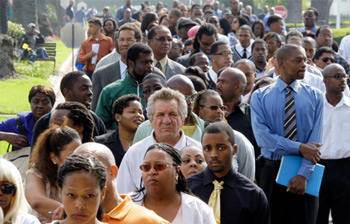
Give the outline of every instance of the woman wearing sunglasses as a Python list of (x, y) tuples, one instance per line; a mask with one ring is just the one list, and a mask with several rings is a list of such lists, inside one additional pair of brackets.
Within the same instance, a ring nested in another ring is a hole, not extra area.
[(4, 218), (4, 224), (40, 224), (39, 220), (33, 216), (29, 214), (27, 214), (30, 208), (29, 204), (28, 204), (24, 195), (24, 191), (20, 174), (17, 168), (10, 162), (4, 159), (0, 159), (0, 206), (3, 212)]
[[(167, 220), (173, 224), (192, 223), (201, 224), (203, 223), (214, 224), (215, 222), (212, 209), (199, 199), (193, 196), (188, 187), (185, 178), (182, 173), (180, 168), (181, 164), (181, 157), (177, 151), (171, 146), (167, 144), (160, 143), (150, 146), (146, 152), (143, 164), (139, 167), (142, 171), (142, 178), (144, 186), (133, 195), (136, 202), (153, 211), (158, 215)], [(140, 196), (142, 197), (140, 202)]]
[[(227, 111), (227, 107), (223, 103), (222, 99), (219, 94), (215, 91), (211, 90), (206, 90), (198, 93), (194, 102), (193, 112), (197, 114), (201, 119), (211, 122), (226, 122), (225, 117), (225, 112)], [(241, 133), (235, 130), (234, 132), (236, 140), (236, 143), (239, 149), (237, 153), (233, 158), (233, 166), (237, 171), (253, 181), (255, 172), (255, 166), (254, 147), (246, 137)]]

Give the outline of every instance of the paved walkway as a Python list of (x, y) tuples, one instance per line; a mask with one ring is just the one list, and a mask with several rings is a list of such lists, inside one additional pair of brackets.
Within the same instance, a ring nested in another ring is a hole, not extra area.
[[(66, 60), (62, 65), (57, 75), (51, 75), (49, 79), (50, 83), (52, 83), (56, 96), (56, 102), (54, 107), (58, 106), (56, 105), (65, 101), (63, 96), (60, 90), (60, 83), (64, 75), (72, 71), (72, 54), (70, 54), (68, 58)], [(75, 64), (74, 66), (77, 55), (78, 49), (75, 49), (74, 52), (74, 60), (73, 67), (74, 71), (76, 71)]]

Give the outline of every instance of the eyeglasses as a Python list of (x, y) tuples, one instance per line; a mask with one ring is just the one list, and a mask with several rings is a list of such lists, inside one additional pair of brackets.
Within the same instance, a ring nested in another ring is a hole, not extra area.
[(15, 185), (11, 184), (2, 184), (0, 187), (1, 190), (3, 194), (12, 194), (15, 190), (16, 189)]
[[(159, 171), (161, 171), (171, 166), (176, 166), (175, 164), (161, 163), (157, 163), (153, 164), (153, 166), (154, 170)], [(151, 170), (152, 166), (151, 164), (142, 164), (144, 165), (140, 165), (140, 167), (141, 171), (145, 172), (149, 172)]]
[(329, 61), (327, 60), (330, 60), (332, 64), (333, 62), (334, 64), (335, 60), (336, 59), (328, 57), (324, 57), (323, 59), (322, 57), (322, 61), (325, 63)]
[(217, 53), (213, 55), (224, 56), (232, 56), (233, 53), (231, 52), (220, 52), (222, 53)]
[(343, 79), (341, 78), (347, 79), (349, 76), (345, 74), (336, 73), (335, 75), (331, 76), (326, 76), (323, 78), (333, 78), (339, 80)]
[(212, 106), (206, 105), (200, 105), (201, 107), (205, 107), (210, 109), (211, 110), (215, 111), (219, 109), (223, 111), (227, 111), (228, 108), (226, 106), (222, 105), (218, 106), (219, 105), (210, 105)]
[(197, 93), (190, 95), (185, 95), (185, 99), (188, 100), (189, 98), (192, 102), (194, 100), (197, 95)]
[(172, 42), (172, 38), (158, 37), (160, 38), (152, 38), (158, 41), (163, 42), (167, 41), (168, 42)]
[(119, 38), (118, 41), (121, 42), (134, 43), (136, 40), (132, 38)]
[(151, 88), (143, 89), (143, 94), (145, 95), (149, 95), (154, 92), (159, 90), (163, 88), (161, 86), (157, 86), (153, 88)]

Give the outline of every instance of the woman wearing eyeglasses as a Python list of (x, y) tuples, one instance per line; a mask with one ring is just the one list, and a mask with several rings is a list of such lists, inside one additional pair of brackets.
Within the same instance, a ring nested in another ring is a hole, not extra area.
[(4, 219), (4, 224), (40, 224), (39, 220), (32, 215), (28, 214), (30, 207), (26, 200), (24, 195), (24, 191), (20, 174), (17, 168), (10, 162), (4, 159), (0, 159), (0, 206), (3, 211)]
[(181, 158), (177, 150), (167, 144), (160, 143), (150, 146), (146, 152), (143, 163), (140, 167), (142, 174), (143, 185), (141, 189), (137, 191), (134, 197), (136, 202), (153, 211), (158, 215), (167, 220), (173, 224), (192, 223), (201, 224), (203, 223), (214, 224), (215, 222), (212, 209), (201, 200), (193, 196), (188, 187), (185, 178), (182, 173), (180, 168), (181, 164)]
[[(227, 122), (225, 119), (225, 112), (227, 111), (227, 107), (223, 103), (222, 99), (219, 94), (215, 91), (211, 90), (206, 90), (198, 93), (196, 98), (194, 101), (193, 112), (197, 114), (201, 119), (212, 122)], [(255, 166), (254, 147), (246, 137), (241, 133), (235, 130), (234, 131), (237, 145), (239, 149), (237, 153), (232, 160), (233, 166), (237, 171), (253, 181), (255, 172)]]

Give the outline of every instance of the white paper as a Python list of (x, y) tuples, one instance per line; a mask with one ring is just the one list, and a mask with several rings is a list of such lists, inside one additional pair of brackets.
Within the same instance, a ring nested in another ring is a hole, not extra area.
[(92, 44), (92, 52), (94, 52), (97, 54), (95, 56), (91, 58), (91, 64), (96, 64), (97, 59), (97, 55), (99, 48), (99, 44)]

